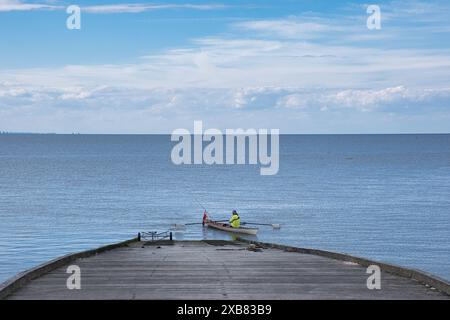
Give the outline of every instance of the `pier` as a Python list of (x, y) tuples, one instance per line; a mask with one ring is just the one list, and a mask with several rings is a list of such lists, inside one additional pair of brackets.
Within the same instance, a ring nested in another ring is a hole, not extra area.
[[(341, 254), (317, 250), (296, 248), (270, 244), (254, 243), (245, 240), (231, 241), (168, 241), (145, 242), (134, 239), (129, 241), (60, 258), (18, 275), (0, 286), (0, 299), (140, 299), (165, 300), (180, 299), (184, 300), (201, 299), (247, 299), (251, 300), (308, 299), (450, 299), (450, 286), (446, 281), (421, 272)], [(381, 290), (371, 290), (367, 289), (367, 265), (378, 264), (381, 269)], [(68, 290), (66, 283), (69, 276), (66, 269), (71, 265), (79, 266), (81, 273), (81, 290)]]

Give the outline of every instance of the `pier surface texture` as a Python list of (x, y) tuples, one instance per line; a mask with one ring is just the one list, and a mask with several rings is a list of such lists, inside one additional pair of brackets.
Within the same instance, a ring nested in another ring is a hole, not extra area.
[[(44, 268), (40, 267), (18, 276), (0, 287), (3, 292), (3, 298), (12, 299), (185, 299), (248, 299), (252, 300), (287, 299), (449, 299), (448, 295), (417, 280), (382, 271), (381, 276), (381, 290), (368, 290), (366, 281), (370, 275), (366, 273), (366, 267), (355, 263), (318, 255), (304, 253), (281, 247), (260, 246), (240, 241), (182, 241), (153, 243), (131, 242), (87, 255), (79, 255), (62, 261), (56, 260)], [(66, 272), (69, 265), (78, 265), (81, 271), (81, 290), (68, 290), (66, 283), (69, 276)]]

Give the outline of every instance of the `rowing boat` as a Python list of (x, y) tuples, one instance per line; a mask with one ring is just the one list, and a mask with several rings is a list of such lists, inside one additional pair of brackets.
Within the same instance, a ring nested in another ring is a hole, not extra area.
[(231, 225), (218, 222), (210, 220), (206, 220), (205, 223), (207, 226), (212, 228), (228, 232), (252, 235), (256, 235), (258, 231), (258, 228), (251, 228), (243, 227), (235, 228), (231, 227)]

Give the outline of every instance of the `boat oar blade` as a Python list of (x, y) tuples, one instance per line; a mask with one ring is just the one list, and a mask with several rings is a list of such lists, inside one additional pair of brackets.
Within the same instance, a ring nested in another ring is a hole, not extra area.
[(275, 224), (259, 223), (244, 222), (241, 224), (245, 225), (249, 225), (264, 226), (270, 226), (275, 229), (281, 229), (281, 225), (279, 224)]

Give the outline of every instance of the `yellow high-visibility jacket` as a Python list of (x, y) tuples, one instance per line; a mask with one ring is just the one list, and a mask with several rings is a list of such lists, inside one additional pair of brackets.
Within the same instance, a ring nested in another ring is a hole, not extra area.
[(234, 228), (239, 228), (240, 226), (240, 218), (237, 214), (233, 214), (229, 222), (230, 222), (231, 226)]

